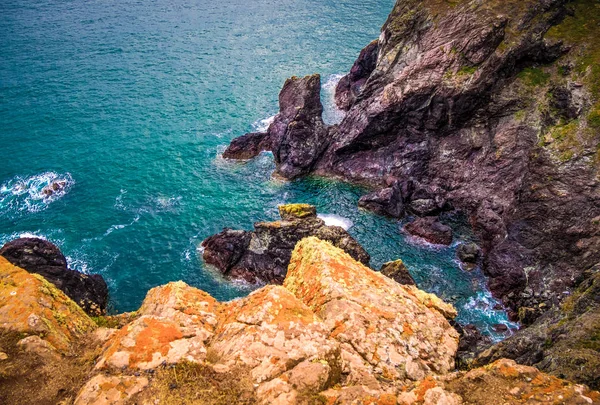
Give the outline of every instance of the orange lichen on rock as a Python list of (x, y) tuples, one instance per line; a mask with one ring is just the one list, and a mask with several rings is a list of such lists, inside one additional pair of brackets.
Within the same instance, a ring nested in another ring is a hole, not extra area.
[(28, 273), (27, 271), (15, 266), (0, 256), (0, 327), (30, 335), (38, 335), (60, 351), (65, 352), (70, 350), (72, 344), (89, 332), (93, 331), (97, 326), (83, 311), (83, 310), (62, 292), (42, 277), (38, 275)]
[[(444, 316), (455, 314), (455, 310), (434, 296), (412, 287), (401, 285), (354, 260), (342, 250), (311, 236), (298, 243), (293, 253), (284, 286), (317, 313), (331, 332), (331, 336), (340, 342), (350, 344), (345, 347), (366, 361), (361, 366), (357, 361), (355, 367), (366, 367), (369, 375), (376, 375), (378, 370), (386, 369), (397, 380), (419, 380), (431, 373), (446, 373), (454, 368), (454, 358), (458, 343), (458, 334), (450, 325)], [(356, 375), (365, 373), (356, 371)]]

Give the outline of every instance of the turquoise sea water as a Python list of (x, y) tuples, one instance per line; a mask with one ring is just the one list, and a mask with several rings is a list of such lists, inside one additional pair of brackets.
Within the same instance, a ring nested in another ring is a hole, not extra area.
[[(403, 258), (422, 288), (433, 291), (458, 305), (461, 322), (474, 322), (488, 332), (492, 323), (507, 323), (504, 312), (491, 309), (495, 303), (485, 288), (485, 281), (479, 272), (463, 272), (454, 260), (454, 247), (440, 249), (412, 243), (400, 231), (399, 223), (357, 210), (356, 203), (363, 190), (324, 179), (306, 179), (287, 184), (269, 178), (274, 166), (268, 153), (248, 163), (226, 162), (218, 155), (233, 137), (265, 125), (266, 119), (277, 112), (277, 95), (286, 77), (319, 72), (323, 77), (326, 118), (331, 122), (340, 118), (330, 102), (335, 79), (348, 70), (362, 47), (377, 36), (394, 1), (357, 0), (317, 1), (283, 0), (166, 1), (102, 0), (3, 0), (0, 5), (0, 244), (22, 235), (38, 235), (59, 244), (74, 269), (102, 274), (109, 284), (113, 311), (136, 310), (150, 287), (181, 279), (224, 300), (247, 294), (253, 287), (228, 283), (203, 266), (196, 248), (200, 241), (226, 227), (249, 229), (255, 221), (276, 219), (278, 203), (305, 202), (316, 204), (320, 213), (341, 216), (369, 253), (376, 268), (389, 259)], [(57, 195), (44, 199), (40, 190), (55, 178), (66, 179), (69, 187)]]

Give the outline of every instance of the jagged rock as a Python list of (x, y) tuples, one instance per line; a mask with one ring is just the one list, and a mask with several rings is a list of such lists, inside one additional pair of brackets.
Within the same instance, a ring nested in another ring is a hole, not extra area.
[(48, 241), (36, 238), (20, 238), (6, 243), (0, 250), (0, 256), (3, 256), (12, 263), (32, 273), (39, 274), (56, 286), (80, 306), (90, 315), (95, 316), (105, 313), (108, 300), (108, 287), (101, 275), (87, 275), (67, 268), (67, 262), (65, 257), (55, 245)]
[(305, 204), (289, 204), (278, 207), (282, 221), (255, 223), (255, 231), (234, 231), (227, 229), (216, 235), (211, 236), (202, 242), (204, 262), (214, 266), (229, 278), (242, 279), (252, 283), (259, 281), (279, 284), (283, 282), (292, 252), (297, 242), (306, 237), (313, 236), (329, 241), (348, 252), (355, 259), (365, 264), (369, 262), (369, 255), (343, 228), (336, 226), (326, 226), (323, 220), (317, 218), (315, 207)]
[(486, 364), (500, 358), (511, 358), (522, 364), (532, 365), (553, 375), (586, 384), (595, 389), (600, 388), (600, 377), (597, 372), (600, 368), (600, 346), (599, 342), (600, 330), (600, 272), (595, 271), (584, 279), (577, 289), (562, 305), (547, 312), (533, 325), (519, 331), (514, 335), (490, 348), (479, 355), (475, 361), (476, 365)]
[[(47, 348), (57, 349), (61, 353), (66, 353), (70, 351), (73, 345), (78, 343), (83, 336), (95, 329), (96, 325), (71, 299), (38, 274), (31, 274), (24, 270), (11, 264), (8, 260), (0, 256), (0, 328), (21, 333), (27, 335), (35, 335), (47, 342)], [(38, 344), (39, 348), (45, 344)]]
[(415, 384), (413, 389), (408, 389), (399, 395), (397, 400), (399, 405), (425, 404), (446, 404), (459, 405), (463, 403), (468, 404), (509, 404), (538, 403), (591, 404), (600, 402), (600, 395), (584, 386), (570, 383), (545, 374), (534, 368), (520, 365), (511, 360), (501, 359), (486, 367), (477, 368), (467, 372), (452, 373), (442, 378), (429, 377)]
[(268, 131), (275, 161), (277, 165), (276, 173), (287, 179), (292, 179), (309, 172), (327, 145), (329, 135), (329, 131), (322, 119), (323, 107), (320, 100), (320, 92), (321, 84), (320, 75), (316, 74), (302, 78), (292, 77), (286, 81), (279, 95), (279, 106), (280, 112), (276, 116)]
[(473, 264), (477, 262), (481, 254), (481, 251), (478, 245), (474, 243), (461, 243), (457, 248), (457, 256), (461, 262), (466, 263)]
[(405, 225), (404, 229), (410, 234), (424, 239), (429, 242), (434, 244), (449, 245), (451, 244), (453, 236), (452, 231), (450, 227), (439, 222), (437, 217), (426, 217), (422, 218), (418, 218), (411, 222)]
[(381, 274), (385, 275), (400, 284), (409, 285), (416, 285), (416, 284), (406, 266), (401, 259), (395, 261), (389, 262), (383, 264), (380, 270)]
[(456, 322), (452, 322), (453, 327), (459, 332), (459, 345), (456, 357), (457, 365), (458, 369), (468, 369), (478, 355), (490, 346), (492, 345), (492, 339), (488, 336), (482, 334), (475, 325), (469, 324), (462, 326)]
[(286, 81), (279, 95), (279, 112), (275, 117), (266, 134), (260, 133), (250, 133), (234, 139), (223, 155), (225, 158), (242, 159), (247, 159), (255, 156), (263, 150), (272, 150), (276, 166), (275, 175), (288, 179), (292, 179), (310, 172), (317, 159), (327, 146), (332, 128), (327, 127), (322, 120), (323, 107), (320, 100), (320, 75), (314, 74), (303, 78), (293, 77)]
[(399, 185), (393, 185), (395, 186), (385, 188), (375, 192), (365, 195), (360, 198), (358, 203), (359, 207), (363, 208), (381, 215), (385, 215), (397, 218), (401, 218), (405, 212), (403, 199), (401, 190)]
[[(348, 378), (358, 385), (376, 386), (386, 385), (382, 382), (371, 381), (379, 369), (387, 380), (419, 380), (429, 373), (446, 373), (454, 368), (454, 357), (458, 343), (458, 334), (449, 324), (445, 316), (455, 317), (456, 310), (434, 296), (420, 291), (416, 287), (402, 285), (354, 261), (343, 251), (315, 238), (306, 238), (297, 245), (294, 251), (284, 286), (316, 312), (331, 331), (331, 336), (342, 343), (342, 357), (348, 359)], [(429, 353), (425, 357), (419, 353)]]
[(349, 110), (356, 100), (362, 88), (376, 66), (379, 47), (378, 40), (374, 40), (361, 51), (358, 58), (354, 63), (349, 74), (344, 76), (338, 83), (335, 90), (335, 101), (338, 108), (345, 111)]
[(268, 133), (248, 133), (244, 135), (234, 139), (223, 153), (223, 158), (230, 159), (247, 160), (255, 157), (263, 151), (271, 150)]

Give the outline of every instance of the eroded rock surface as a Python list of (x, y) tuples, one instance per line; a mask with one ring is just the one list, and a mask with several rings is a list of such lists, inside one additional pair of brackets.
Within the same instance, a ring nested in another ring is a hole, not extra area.
[(453, 237), (452, 229), (448, 226), (441, 223), (437, 217), (423, 217), (421, 218), (417, 218), (403, 227), (410, 234), (423, 239), (430, 243), (444, 245), (451, 245)]
[(365, 264), (369, 263), (369, 255), (343, 228), (336, 226), (326, 226), (324, 221), (316, 216), (316, 207), (304, 204), (291, 204), (278, 207), (282, 221), (256, 223), (254, 231), (242, 231), (226, 229), (222, 232), (208, 238), (202, 242), (204, 262), (214, 266), (226, 276), (235, 279), (242, 279), (252, 283), (259, 281), (271, 283), (281, 284), (285, 277), (292, 252), (298, 241), (309, 236), (314, 236), (330, 242), (346, 251), (355, 259)]
[(89, 275), (68, 269), (66, 259), (57, 246), (48, 241), (37, 238), (19, 238), (5, 244), (0, 250), (0, 254), (13, 264), (33, 273), (39, 274), (66, 294), (90, 315), (97, 316), (105, 313), (108, 300), (108, 287), (101, 275)]
[(335, 101), (338, 108), (345, 111), (349, 110), (355, 102), (367, 80), (376, 67), (379, 48), (379, 41), (375, 40), (365, 47), (360, 53), (357, 59), (353, 65), (349, 73), (340, 79), (335, 90)]

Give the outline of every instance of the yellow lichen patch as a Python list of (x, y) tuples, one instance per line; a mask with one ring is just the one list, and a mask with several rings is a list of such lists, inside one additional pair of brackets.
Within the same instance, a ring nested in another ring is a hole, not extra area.
[(4, 258), (0, 256), (0, 326), (7, 329), (28, 334), (41, 336), (60, 351), (68, 351), (72, 343), (97, 327), (95, 323), (84, 313), (82, 309), (63, 293), (41, 276), (29, 273), (21, 268), (14, 266)]
[(279, 205), (278, 207), (279, 213), (282, 219), (287, 220), (299, 219), (307, 217), (316, 215), (316, 207), (308, 204), (287, 204), (285, 205)]

